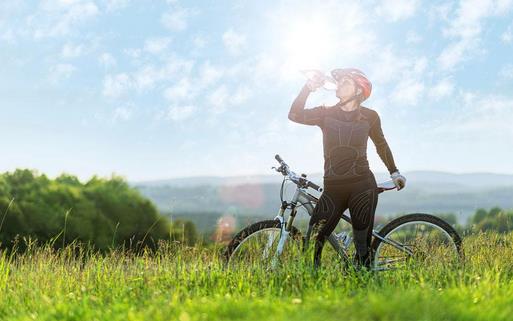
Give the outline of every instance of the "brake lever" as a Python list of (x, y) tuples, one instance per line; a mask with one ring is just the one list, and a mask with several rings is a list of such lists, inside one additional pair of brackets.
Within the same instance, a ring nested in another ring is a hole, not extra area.
[(277, 168), (273, 166), (270, 168), (273, 169), (278, 172), (284, 175), (285, 176), (283, 165)]

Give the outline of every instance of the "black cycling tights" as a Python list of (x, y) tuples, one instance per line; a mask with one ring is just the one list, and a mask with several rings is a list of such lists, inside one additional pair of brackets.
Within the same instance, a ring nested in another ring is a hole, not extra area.
[(377, 187), (374, 175), (370, 175), (368, 178), (352, 183), (324, 183), (324, 190), (315, 208), (310, 221), (311, 226), (315, 240), (314, 263), (315, 267), (320, 267), (321, 257), (323, 246), (328, 236), (332, 233), (339, 221), (344, 211), (349, 208), (350, 215), (352, 223), (354, 241), (356, 249), (356, 258), (358, 264), (369, 266), (370, 262), (370, 245), (374, 220), (375, 211), (378, 199)]

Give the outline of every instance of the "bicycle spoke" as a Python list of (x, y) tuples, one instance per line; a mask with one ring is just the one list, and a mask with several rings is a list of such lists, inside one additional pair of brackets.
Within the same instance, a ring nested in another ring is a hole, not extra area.
[(450, 235), (437, 225), (428, 222), (420, 221), (412, 221), (400, 225), (386, 235), (376, 250), (374, 266), (378, 268), (404, 267), (409, 264), (421, 264), (427, 266), (435, 264), (445, 264), (457, 258), (458, 254), (454, 243)]
[(269, 233), (268, 240), (267, 244), (266, 245), (262, 254), (262, 259), (267, 259), (270, 249), (272, 246), (275, 240), (274, 233)]
[(246, 237), (242, 241), (232, 253), (229, 261), (231, 266), (236, 266), (240, 268), (259, 269), (271, 270), (277, 267), (279, 263), (286, 262), (300, 258), (300, 243), (297, 239), (291, 242), (290, 235), (284, 245), (282, 253), (278, 253), (278, 247), (281, 235), (281, 228), (275, 227), (273, 228), (267, 228), (257, 231)]

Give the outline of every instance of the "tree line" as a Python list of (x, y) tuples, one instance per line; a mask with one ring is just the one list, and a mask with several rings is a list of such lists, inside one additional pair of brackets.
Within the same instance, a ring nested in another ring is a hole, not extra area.
[[(35, 240), (42, 243), (51, 242), (57, 248), (77, 241), (90, 244), (97, 249), (104, 250), (121, 246), (132, 249), (134, 246), (155, 248), (159, 240), (177, 241), (190, 245), (195, 245), (199, 238), (195, 225), (190, 221), (183, 219), (170, 221), (169, 216), (161, 215), (154, 204), (137, 190), (129, 185), (122, 177), (114, 176), (107, 178), (94, 177), (83, 184), (75, 175), (63, 174), (53, 180), (32, 170), (18, 169), (17, 171), (0, 174), (0, 247), (11, 247), (18, 239)], [(467, 224), (458, 224), (456, 215), (452, 213), (438, 215), (455, 227), (458, 232), (465, 234), (481, 231), (494, 231), (505, 233), (513, 230), (513, 210), (504, 210), (495, 206), (489, 210), (478, 209)]]
[(75, 242), (88, 243), (100, 250), (122, 246), (130, 249), (135, 246), (156, 248), (158, 240), (176, 240), (194, 245), (197, 237), (194, 225), (186, 221), (172, 221), (160, 214), (154, 204), (129, 185), (122, 177), (114, 176), (107, 178), (94, 177), (82, 184), (76, 176), (63, 174), (53, 180), (32, 170), (18, 169), (17, 171), (0, 174), (0, 246), (5, 248), (13, 245), (16, 240), (37, 240), (37, 242), (52, 242), (56, 248)]
[(454, 227), (459, 233), (464, 235), (479, 232), (483, 232), (492, 231), (500, 233), (507, 233), (513, 230), (513, 210), (508, 210), (498, 207), (494, 207), (488, 210), (481, 208), (477, 209), (473, 215), (471, 216), (466, 224), (462, 224), (458, 223), (456, 215), (453, 213), (438, 214), (438, 216), (445, 220)]

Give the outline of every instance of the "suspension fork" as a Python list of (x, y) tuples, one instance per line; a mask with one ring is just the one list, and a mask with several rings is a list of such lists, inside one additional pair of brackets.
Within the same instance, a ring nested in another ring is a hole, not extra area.
[[(277, 215), (274, 219), (280, 221), (280, 229), (281, 227), (280, 234), (280, 240), (283, 233), (284, 221), (284, 215), (285, 211), (288, 206), (288, 203), (284, 200), (281, 205)], [(275, 239), (273, 234), (269, 234), (267, 243), (265, 249), (264, 247), (263, 258), (265, 259), (268, 257), (270, 248), (271, 248), (273, 243)]]
[(287, 240), (293, 225), (293, 223), (297, 213), (296, 206), (299, 195), (299, 189), (297, 189), (292, 200), (290, 204), (291, 210), (288, 220), (285, 223), (284, 214), (285, 210), (288, 206), (287, 202), (283, 201), (278, 215), (276, 218), (280, 220), (281, 230), (280, 237), (275, 255), (273, 258), (272, 267), (276, 266), (278, 258), (282, 253), (285, 244)]
[(282, 252), (285, 244), (292, 228), (293, 223), (297, 213), (296, 207), (296, 203), (292, 203), (291, 206), (291, 210), (290, 214), (286, 223), (284, 223), (284, 219), (282, 218), (283, 220), (281, 226), (281, 233), (280, 238), (277, 249), (277, 255), (281, 255)]

